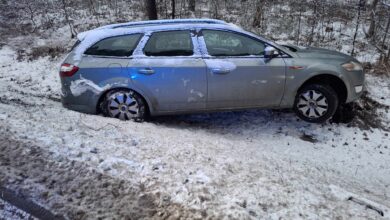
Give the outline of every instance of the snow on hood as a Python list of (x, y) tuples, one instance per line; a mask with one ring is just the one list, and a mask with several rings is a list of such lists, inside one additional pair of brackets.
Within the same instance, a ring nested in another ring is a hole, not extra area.
[(83, 78), (80, 74), (80, 79), (76, 80), (71, 82), (70, 88), (71, 92), (74, 96), (79, 96), (87, 91), (91, 91), (96, 94), (99, 94), (104, 91), (112, 87), (110, 86), (112, 85), (107, 85), (103, 87), (100, 87), (96, 84), (90, 80)]

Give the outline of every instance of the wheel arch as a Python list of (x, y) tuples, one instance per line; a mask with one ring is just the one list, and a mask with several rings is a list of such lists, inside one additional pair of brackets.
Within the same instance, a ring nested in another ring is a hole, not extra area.
[(336, 92), (339, 99), (339, 104), (344, 103), (347, 101), (348, 95), (348, 90), (346, 85), (344, 81), (339, 77), (333, 74), (325, 73), (320, 73), (322, 74), (315, 75), (308, 79), (298, 88), (297, 93), (306, 86), (312, 84), (319, 84), (328, 85), (332, 87), (335, 91)]

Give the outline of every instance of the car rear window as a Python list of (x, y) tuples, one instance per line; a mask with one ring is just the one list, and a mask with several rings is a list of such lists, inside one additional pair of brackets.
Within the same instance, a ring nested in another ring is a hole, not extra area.
[(189, 56), (193, 55), (193, 48), (190, 31), (169, 31), (159, 32), (153, 33), (145, 46), (144, 51), (145, 55), (150, 56)]
[(85, 54), (90, 55), (113, 56), (131, 56), (138, 43), (142, 35), (143, 34), (133, 34), (131, 35), (126, 35), (106, 38), (98, 42), (88, 49), (86, 50)]

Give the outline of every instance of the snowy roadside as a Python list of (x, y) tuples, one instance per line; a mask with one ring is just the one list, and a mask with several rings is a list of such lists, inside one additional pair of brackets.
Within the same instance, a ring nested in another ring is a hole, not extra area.
[[(379, 129), (363, 130), (345, 125), (314, 125), (295, 120), (294, 114), (259, 110), (157, 118), (154, 122), (144, 123), (124, 122), (114, 119), (82, 114), (64, 109), (58, 101), (60, 88), (57, 70), (59, 61), (52, 62), (47, 57), (31, 62), (16, 62), (14, 53), (8, 46), (0, 50), (0, 133), (2, 139), (15, 141), (20, 144), (3, 146), (1, 153), (5, 159), (15, 157), (27, 164), (30, 158), (38, 162), (47, 160), (48, 164), (61, 166), (63, 161), (65, 167), (54, 172), (48, 179), (61, 181), (55, 184), (41, 179), (48, 174), (33, 166), (25, 166), (21, 163), (1, 164), (3, 171), (8, 167), (24, 173), (35, 173), (15, 182), (11, 182), (19, 177), (11, 172), (1, 172), (1, 183), (11, 187), (25, 189), (38, 202), (51, 210), (75, 217), (81, 206), (87, 218), (116, 214), (122, 217), (129, 213), (118, 213), (114, 211), (127, 206), (114, 198), (98, 199), (100, 194), (111, 192), (100, 187), (81, 188), (75, 192), (69, 191), (65, 187), (75, 188), (79, 182), (101, 184), (95, 175), (100, 174), (110, 179), (110, 184), (124, 184), (126, 189), (132, 188), (134, 202), (147, 195), (147, 201), (151, 200), (155, 211), (146, 215), (152, 218), (177, 214), (188, 217), (218, 217), (229, 216), (235, 218), (309, 218), (334, 219), (338, 217), (351, 218), (381, 218), (378, 213), (354, 202), (343, 199), (336, 192), (353, 193), (380, 205), (382, 210), (389, 207), (390, 164), (389, 133)], [(389, 78), (368, 77), (368, 86), (377, 94), (389, 94), (389, 88), (375, 86), (389, 84)], [(76, 181), (62, 181), (64, 172), (73, 177), (79, 177)], [(383, 120), (388, 124), (390, 115), (384, 111)], [(41, 153), (28, 156), (32, 148)], [(380, 97), (374, 98), (385, 105), (387, 95), (384, 100)], [(108, 213), (97, 213), (102, 209), (109, 209)], [(80, 164), (74, 167), (68, 167), (72, 163)], [(119, 195), (127, 195), (124, 191)], [(76, 193), (82, 194), (75, 198)]]
[(368, 82), (368, 87), (367, 89), (370, 94), (376, 101), (385, 105), (390, 106), (390, 84), (387, 77), (387, 79), (386, 80), (385, 76), (377, 76), (367, 75), (366, 78)]
[(36, 219), (36, 218), (21, 210), (5, 201), (1, 199), (0, 200), (0, 219), (4, 219), (21, 220), (32, 220)]

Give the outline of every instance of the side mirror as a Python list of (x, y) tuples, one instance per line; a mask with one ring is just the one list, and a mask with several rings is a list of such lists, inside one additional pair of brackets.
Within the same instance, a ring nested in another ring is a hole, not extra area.
[(273, 47), (271, 46), (267, 46), (264, 51), (264, 57), (270, 59), (271, 59), (277, 56), (278, 55), (278, 51)]

